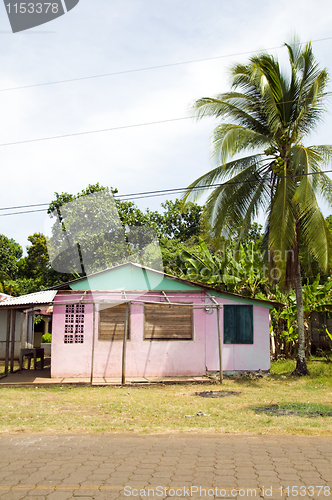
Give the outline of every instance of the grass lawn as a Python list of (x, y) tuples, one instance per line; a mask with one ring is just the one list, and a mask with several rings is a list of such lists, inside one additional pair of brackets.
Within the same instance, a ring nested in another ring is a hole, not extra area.
[[(79, 387), (57, 386), (45, 388), (0, 388), (0, 433), (30, 432), (59, 433), (73, 432), (150, 433), (181, 432), (256, 434), (332, 435), (332, 364), (316, 359), (309, 363), (310, 377), (296, 378), (290, 375), (296, 363), (287, 360), (273, 363), (271, 374), (262, 378), (252, 378), (226, 379), (222, 385), (216, 384), (162, 385), (127, 387)], [(202, 397), (195, 393), (221, 391), (236, 393), (220, 398)], [(206, 415), (196, 415), (201, 411)]]

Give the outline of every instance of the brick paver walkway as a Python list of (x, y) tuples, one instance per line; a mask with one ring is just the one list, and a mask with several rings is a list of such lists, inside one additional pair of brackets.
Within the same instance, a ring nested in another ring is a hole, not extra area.
[(82, 499), (111, 500), (119, 498), (194, 498), (295, 498), (332, 498), (332, 437), (266, 436), (202, 435), (179, 434), (144, 436), (99, 434), (75, 435), (22, 435), (0, 435), (0, 500), (55, 500)]

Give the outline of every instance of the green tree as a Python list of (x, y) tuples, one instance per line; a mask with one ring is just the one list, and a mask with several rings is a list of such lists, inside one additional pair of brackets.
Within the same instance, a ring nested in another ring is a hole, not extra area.
[(2, 234), (0, 234), (0, 272), (5, 273), (11, 279), (15, 279), (18, 273), (18, 261), (22, 256), (23, 252), (21, 247), (18, 243)]
[[(332, 145), (306, 147), (302, 141), (315, 127), (322, 117), (328, 79), (328, 71), (320, 68), (315, 60), (310, 42), (303, 49), (298, 43), (287, 45), (289, 59), (289, 73), (283, 73), (278, 61), (270, 54), (261, 54), (251, 57), (248, 64), (236, 64), (231, 70), (232, 90), (212, 98), (203, 97), (195, 102), (194, 108), (197, 118), (208, 116), (231, 119), (231, 123), (222, 123), (215, 128), (213, 140), (214, 154), (218, 166), (195, 181), (188, 187), (186, 198), (196, 199), (203, 190), (194, 191), (198, 187), (203, 188), (222, 182), (211, 193), (205, 205), (205, 215), (210, 223), (216, 238), (236, 227), (241, 227), (239, 238), (243, 238), (262, 207), (267, 215), (265, 241), (274, 270), (273, 277), (278, 277), (284, 285), (294, 284), (296, 296), (298, 327), (298, 353), (295, 373), (308, 374), (305, 356), (304, 322), (299, 249), (301, 238), (324, 272), (331, 268), (331, 235), (318, 204), (317, 194), (332, 202), (332, 182), (320, 168), (330, 162), (332, 155)], [(248, 155), (238, 159), (237, 154), (245, 151)]]
[(26, 247), (27, 255), (19, 260), (18, 264), (19, 270), (19, 275), (16, 286), (12, 285), (19, 296), (23, 293), (30, 293), (42, 290), (49, 287), (65, 282), (76, 277), (65, 274), (59, 273), (53, 270), (50, 263), (45, 235), (41, 233), (35, 233), (28, 237), (29, 245)]
[(46, 283), (48, 280), (48, 274), (50, 269), (49, 262), (49, 258), (47, 250), (46, 240), (45, 236), (41, 233), (35, 233), (27, 238), (30, 244), (30, 245), (26, 247), (27, 251), (27, 256), (22, 259), (19, 264), (20, 266), (20, 274), (28, 278), (38, 279), (39, 280)]
[[(180, 254), (184, 249), (198, 243), (198, 237), (203, 230), (201, 219), (202, 207), (194, 203), (183, 204), (180, 200), (162, 202), (163, 213), (147, 210), (143, 212), (138, 208), (134, 202), (120, 200), (115, 197), (114, 202), (122, 227), (128, 238), (127, 227), (149, 227), (154, 229), (158, 235), (164, 266), (167, 272), (177, 273), (186, 268)], [(90, 186), (75, 195), (64, 193), (55, 193), (56, 198), (50, 204), (47, 212), (51, 215), (57, 215), (62, 223), (62, 215), (61, 208), (68, 203), (87, 195), (103, 191), (115, 195), (119, 192), (114, 188), (107, 188), (98, 183)], [(98, 247), (99, 263), (103, 261), (103, 254), (107, 261), (109, 252), (103, 252), (103, 240)], [(85, 237), (89, 232), (87, 227), (80, 233), (80, 241), (90, 243), (91, 236)], [(59, 231), (58, 240), (60, 245), (65, 236), (65, 232)], [(98, 224), (97, 214), (92, 220), (94, 225)], [(123, 254), (123, 248), (118, 246), (120, 250), (120, 254)], [(137, 231), (141, 237), (143, 232)], [(130, 234), (133, 238), (133, 229)], [(92, 250), (90, 254), (96, 254)], [(98, 263), (96, 257), (94, 261)]]
[(195, 203), (189, 202), (185, 204), (181, 200), (177, 199), (174, 201), (168, 200), (164, 203), (161, 203), (161, 207), (165, 210), (163, 213), (147, 211), (147, 215), (149, 218), (149, 224), (155, 227), (161, 237), (171, 239), (176, 239), (182, 242), (186, 241), (194, 237), (198, 237), (202, 231), (202, 224), (201, 217), (203, 210), (203, 208)]

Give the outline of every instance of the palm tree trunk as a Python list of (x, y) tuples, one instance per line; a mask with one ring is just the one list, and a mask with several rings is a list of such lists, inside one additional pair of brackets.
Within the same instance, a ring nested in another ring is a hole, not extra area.
[(297, 363), (293, 375), (307, 375), (309, 374), (306, 363), (305, 350), (305, 338), (304, 323), (303, 300), (302, 292), (301, 275), (301, 270), (300, 266), (299, 255), (296, 255), (297, 267), (295, 277), (295, 287), (296, 299), (297, 311), (298, 333), (298, 346)]

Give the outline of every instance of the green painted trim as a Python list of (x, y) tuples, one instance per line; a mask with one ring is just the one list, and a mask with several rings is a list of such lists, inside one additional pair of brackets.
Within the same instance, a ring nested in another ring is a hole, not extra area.
[(250, 305), (258, 305), (265, 308), (272, 309), (274, 308), (273, 304), (257, 299), (252, 299), (245, 297), (237, 296), (229, 294), (225, 294), (221, 292), (213, 291), (212, 290), (208, 293), (212, 296), (218, 297), (236, 302), (245, 304)]

